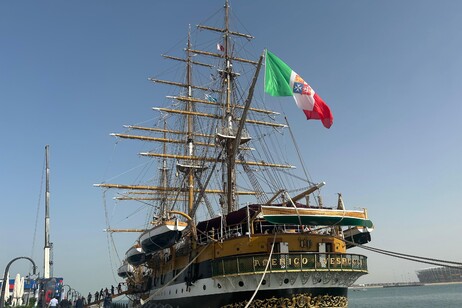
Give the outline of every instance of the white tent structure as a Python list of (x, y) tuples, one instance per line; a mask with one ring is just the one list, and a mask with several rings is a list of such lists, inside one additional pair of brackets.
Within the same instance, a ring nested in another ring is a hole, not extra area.
[(18, 306), (21, 306), (23, 303), (24, 287), (24, 277), (21, 277), (20, 282), (20, 284), (18, 292)]
[(7, 274), (7, 279), (1, 283), (6, 284), (5, 287), (4, 300), (6, 301), (10, 298), (9, 285), (10, 276), (9, 275), (9, 271)]
[(13, 292), (12, 296), (13, 296), (12, 302), (11, 306), (16, 306), (20, 305), (18, 301), (19, 301), (20, 296), (19, 295), (21, 287), (20, 285), (21, 281), (21, 278), (19, 273), (18, 273), (15, 278)]

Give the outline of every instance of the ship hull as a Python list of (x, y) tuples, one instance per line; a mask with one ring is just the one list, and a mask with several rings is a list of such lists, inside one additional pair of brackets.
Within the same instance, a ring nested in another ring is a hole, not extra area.
[[(361, 275), (357, 273), (343, 272), (334, 273), (330, 272), (313, 272), (309, 273), (273, 273), (266, 276), (250, 306), (248, 307), (347, 307), (348, 286)], [(151, 298), (142, 306), (147, 308), (170, 307), (174, 308), (189, 307), (214, 308), (221, 307), (225, 308), (244, 307), (252, 296), (261, 279), (261, 275), (248, 275), (244, 276), (200, 279), (191, 286), (187, 287), (185, 283), (176, 284), (168, 286), (159, 291), (159, 289), (154, 289), (150, 292)]]
[[(256, 247), (266, 250), (264, 244), (271, 240), (270, 236), (262, 235), (249, 241), (246, 237), (233, 238), (201, 250), (197, 255), (203, 254), (207, 256), (220, 255), (223, 247), (237, 247), (242, 254), (210, 259), (206, 258), (190, 267), (174, 266), (175, 271), (167, 271), (172, 268), (168, 263), (162, 267), (168, 270), (160, 271), (162, 259), (154, 262), (154, 273), (144, 286), (146, 292), (137, 294), (146, 307), (199, 307), (244, 307), (251, 298), (254, 291), (258, 290), (253, 301), (253, 307), (347, 307), (347, 290), (359, 277), (367, 273), (367, 258), (361, 255), (341, 253), (298, 252), (278, 253), (271, 255), (264, 253), (254, 254), (245, 252), (246, 248), (250, 250)], [(300, 235), (280, 233), (279, 241), (284, 242), (274, 246), (280, 251), (283, 247), (293, 247), (297, 245), (317, 247), (319, 243), (331, 238), (327, 236), (314, 236), (307, 242), (299, 243)], [(332, 246), (336, 247), (341, 242), (334, 241)], [(296, 306), (288, 303), (298, 303)], [(245, 247), (246, 242), (249, 246)]]
[[(295, 307), (347, 307), (347, 288), (324, 288), (322, 289), (302, 289), (298, 290), (290, 289), (283, 289), (259, 292), (249, 307), (290, 307), (294, 302), (298, 304)], [(244, 307), (253, 294), (250, 290), (246, 292), (241, 292), (221, 294), (198, 296), (194, 298), (188, 298), (159, 301), (151, 301), (142, 306), (149, 308), (171, 307), (173, 308), (188, 307), (215, 308), (221, 307), (224, 308)]]

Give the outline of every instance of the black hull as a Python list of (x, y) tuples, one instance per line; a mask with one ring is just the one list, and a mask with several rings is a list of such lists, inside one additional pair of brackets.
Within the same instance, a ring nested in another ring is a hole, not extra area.
[[(347, 307), (347, 298), (348, 288), (344, 287), (338, 288), (331, 287), (329, 288), (313, 288), (291, 289), (262, 290), (257, 293), (250, 307), (343, 307)], [(197, 296), (181, 298), (174, 298), (170, 300), (155, 301), (153, 300), (146, 303), (141, 307), (145, 308), (185, 308), (189, 307), (206, 308), (217, 308), (222, 307), (224, 308), (245, 307), (247, 301), (253, 296), (254, 291), (246, 291), (242, 292), (225, 293), (201, 296)]]
[[(357, 244), (365, 244), (371, 241), (371, 237), (370, 232), (362, 232), (364, 233), (353, 234), (355, 235), (345, 237), (345, 240), (351, 242), (353, 242)], [(347, 243), (347, 249), (354, 247), (355, 245)]]

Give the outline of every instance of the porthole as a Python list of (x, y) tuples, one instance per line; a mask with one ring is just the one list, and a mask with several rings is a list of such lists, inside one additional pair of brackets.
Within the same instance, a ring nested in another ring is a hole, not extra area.
[(218, 283), (217, 286), (220, 290), (221, 288), (222, 287), (220, 283)]
[(203, 285), (203, 290), (206, 290), (206, 285)]
[(244, 282), (243, 281), (239, 281), (239, 283), (238, 283), (240, 287), (243, 287), (244, 286)]
[(262, 285), (266, 285), (266, 280), (263, 280), (262, 283)]
[(285, 278), (287, 279), (284, 279), (284, 284), (288, 284), (289, 283), (289, 279)]

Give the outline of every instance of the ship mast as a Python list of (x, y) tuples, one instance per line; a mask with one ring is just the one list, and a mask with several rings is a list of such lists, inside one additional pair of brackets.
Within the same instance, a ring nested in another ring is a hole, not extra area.
[(50, 241), (50, 225), (49, 202), (50, 198), (49, 181), (50, 172), (49, 165), (49, 145), (45, 145), (46, 163), (46, 183), (45, 206), (45, 234), (44, 257), (44, 278), (50, 278), (52, 274), (52, 265), (53, 263), (51, 255), (52, 244)]
[[(164, 153), (152, 152), (138, 153), (143, 156), (156, 157), (176, 161), (176, 170), (183, 175), (179, 186), (167, 187), (162, 183), (158, 186), (113, 184), (103, 183), (95, 185), (101, 187), (122, 189), (134, 191), (159, 191), (163, 192), (174, 191), (183, 195), (186, 202), (185, 211), (190, 217), (194, 217), (199, 203), (203, 201), (207, 205), (210, 216), (214, 216), (209, 206), (206, 194), (219, 194), (219, 203), (223, 214), (226, 215), (235, 210), (240, 195), (264, 194), (262, 188), (252, 184), (254, 191), (236, 190), (237, 165), (243, 165), (248, 176), (252, 171), (248, 166), (255, 166), (267, 168), (293, 168), (293, 166), (268, 162), (264, 160), (252, 161), (246, 159), (241, 151), (252, 151), (253, 148), (243, 145), (252, 139), (245, 128), (247, 124), (260, 127), (284, 128), (286, 125), (266, 120), (268, 116), (279, 114), (273, 111), (250, 107), (257, 76), (262, 63), (262, 56), (257, 62), (235, 56), (233, 39), (237, 37), (249, 40), (254, 39), (251, 35), (230, 30), (230, 12), (229, 1), (226, 0), (224, 8), (224, 28), (218, 28), (197, 24), (198, 29), (219, 33), (221, 42), (217, 46), (219, 53), (193, 49), (190, 30), (188, 35), (185, 58), (180, 58), (163, 54), (165, 58), (185, 63), (186, 73), (183, 83), (163, 80), (155, 78), (148, 78), (152, 82), (165, 84), (181, 88), (179, 96), (167, 96), (167, 98), (177, 101), (172, 108), (152, 108), (160, 112), (176, 116), (174, 118), (182, 117), (182, 129), (153, 128), (131, 125), (126, 127), (135, 131), (142, 131), (142, 134), (111, 134), (116, 137), (164, 144)], [(233, 63), (256, 66), (256, 71), (246, 100), (244, 103), (235, 81), (240, 76), (233, 67)], [(196, 60), (197, 55), (219, 59), (218, 78), (212, 73), (212, 82), (201, 84), (193, 80), (193, 68), (198, 68), (198, 82), (203, 74), (202, 69), (212, 69), (216, 66)], [(165, 143), (181, 145), (172, 153), (166, 153)], [(246, 117), (248, 112), (253, 114), (251, 118)], [(214, 171), (220, 165), (221, 171)], [(131, 197), (127, 199), (138, 199), (138, 197)], [(205, 99), (198, 96), (205, 94)], [(256, 182), (254, 177), (250, 182)]]
[[(227, 122), (227, 126), (231, 136), (233, 132), (233, 119), (230, 106), (231, 106), (232, 80), (232, 66), (229, 54), (229, 5), (228, 0), (226, 0), (225, 7), (225, 18), (224, 41), (225, 62), (226, 64), (225, 70), (226, 102), (226, 110), (225, 115)], [(227, 165), (226, 163), (227, 170), (226, 174), (227, 178), (224, 184), (225, 185), (224, 190), (226, 193), (227, 214), (234, 210), (235, 193), (234, 195), (235, 187), (235, 170), (232, 157), (233, 153), (232, 145), (233, 145), (232, 139), (226, 139)]]
[[(227, 133), (219, 135), (223, 141), (224, 147), (226, 154), (226, 178), (223, 182), (226, 197), (225, 204), (222, 205), (224, 211), (226, 207), (226, 214), (235, 210), (236, 198), (236, 155), (241, 144), (251, 140), (244, 128), (247, 112), (249, 110), (255, 84), (261, 65), (263, 57), (260, 57), (259, 63), (253, 62), (257, 67), (253, 81), (249, 91), (249, 94), (244, 106), (242, 115), (240, 119), (233, 117), (234, 107), (238, 103), (232, 101), (234, 79), (237, 75), (233, 70), (231, 50), (230, 35), (242, 36), (247, 38), (251, 38), (251, 36), (230, 31), (229, 24), (229, 0), (225, 1), (225, 26), (223, 30), (225, 68), (223, 72), (225, 97), (225, 120), (223, 132)], [(235, 121), (238, 125), (237, 129), (233, 127)], [(246, 59), (235, 59), (240, 61)]]
[[(192, 101), (188, 99), (187, 106), (187, 111), (189, 112), (187, 115), (187, 142), (188, 156), (193, 158), (194, 154), (193, 133), (194, 131), (193, 118), (191, 114), (194, 111)], [(191, 52), (191, 41), (190, 34), (191, 32), (189, 28), (188, 34), (187, 51), (187, 70), (186, 83), (188, 87), (188, 98), (192, 98), (192, 90), (191, 83), (192, 85)], [(193, 208), (194, 200), (194, 168), (188, 168), (188, 214), (190, 215)]]
[[(161, 192), (160, 205), (160, 215), (161, 219), (165, 219), (167, 217), (167, 213), (168, 209), (167, 208), (168, 192), (169, 191), (165, 190)], [(163, 158), (162, 162), (161, 175), (161, 187), (167, 188), (169, 186), (168, 183), (168, 170), (166, 158)], [(163, 143), (163, 152), (165, 155), (167, 148), (167, 143)], [(166, 122), (164, 119), (164, 131), (163, 133), (165, 139), (166, 137)]]

